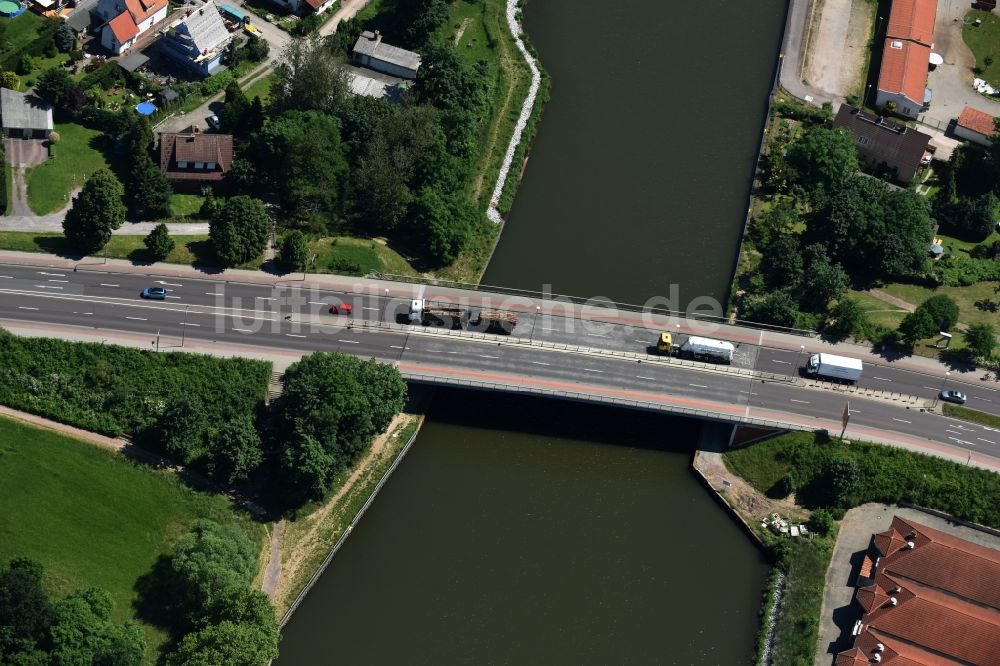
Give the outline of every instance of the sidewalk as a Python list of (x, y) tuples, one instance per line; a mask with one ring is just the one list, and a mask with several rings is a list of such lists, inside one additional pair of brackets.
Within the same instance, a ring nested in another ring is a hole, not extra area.
[(0, 264), (32, 265), (73, 270), (252, 283), (278, 287), (301, 286), (400, 299), (420, 298), (457, 302), (473, 300), (477, 302), (489, 301), (490, 306), (522, 312), (655, 329), (671, 330), (687, 334), (718, 336), (730, 341), (801, 353), (833, 353), (851, 355), (870, 365), (895, 367), (944, 378), (950, 372), (953, 379), (975, 380), (981, 370), (974, 370), (959, 378), (952, 368), (935, 359), (918, 356), (887, 358), (873, 350), (871, 345), (846, 342), (832, 343), (816, 337), (686, 319), (680, 320), (662, 315), (571, 304), (566, 302), (426, 285), (329, 274), (301, 274), (277, 275), (260, 271), (237, 269), (196, 268), (184, 265), (161, 263), (137, 266), (126, 260), (90, 258), (79, 261), (45, 254), (8, 251), (0, 251)]
[[(63, 233), (63, 220), (70, 207), (60, 211), (45, 215), (13, 215), (0, 218), (0, 231), (8, 231), (38, 233)], [(170, 235), (203, 235), (209, 233), (209, 224), (205, 222), (200, 222), (182, 223), (166, 223)], [(126, 221), (120, 228), (113, 231), (113, 235), (147, 235), (159, 222), (132, 222)]]
[(814, 0), (790, 0), (779, 64), (779, 84), (786, 92), (800, 100), (818, 107), (827, 102), (831, 103), (835, 112), (843, 100), (828, 95), (804, 84), (802, 78), (805, 42), (813, 7)]

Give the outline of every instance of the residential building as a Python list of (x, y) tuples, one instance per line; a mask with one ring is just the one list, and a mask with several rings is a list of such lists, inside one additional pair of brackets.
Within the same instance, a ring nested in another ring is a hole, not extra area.
[(895, 112), (914, 119), (931, 101), (931, 92), (926, 86), (933, 40), (933, 33), (937, 4), (936, 0), (893, 0), (887, 27), (887, 36), (884, 43), (875, 105), (882, 107), (890, 103), (895, 104)]
[(231, 168), (234, 157), (233, 137), (229, 135), (200, 132), (196, 126), (180, 133), (160, 133), (160, 168), (177, 191), (198, 191), (205, 186), (217, 188), (221, 185)]
[(992, 146), (991, 136), (997, 132), (994, 117), (985, 112), (966, 106), (957, 119), (953, 134), (959, 137), (987, 147)]
[(291, 12), (302, 15), (312, 12), (319, 14), (326, 11), (336, 4), (336, 0), (273, 0), (279, 5), (288, 8)]
[(52, 106), (37, 97), (5, 88), (0, 88), (0, 124), (2, 128), (4, 137), (31, 139), (45, 139), (53, 129)]
[(120, 55), (134, 45), (140, 36), (147, 32), (153, 25), (167, 17), (168, 0), (99, 0), (98, 5), (93, 11), (104, 24), (101, 29), (101, 45), (116, 55)]
[(417, 53), (387, 44), (382, 41), (382, 36), (379, 31), (372, 32), (364, 31), (358, 39), (353, 48), (352, 57), (354, 64), (365, 67), (397, 77), (408, 79), (415, 79), (420, 65), (420, 57)]
[(215, 3), (209, 2), (170, 26), (160, 42), (161, 53), (204, 76), (208, 76), (221, 66), (226, 48), (233, 39)]
[(911, 182), (920, 166), (930, 160), (928, 145), (931, 137), (925, 133), (851, 107), (845, 104), (840, 106), (833, 123), (833, 127), (847, 129), (853, 136), (858, 154), (871, 169), (884, 168), (894, 172), (898, 181), (905, 184)]
[(1000, 551), (976, 544), (895, 515), (889, 529), (873, 536), (870, 550), (863, 560), (855, 600), (864, 613), (856, 626), (854, 647), (836, 655), (835, 666), (866, 666), (876, 663), (886, 666), (996, 665), (1000, 644)]

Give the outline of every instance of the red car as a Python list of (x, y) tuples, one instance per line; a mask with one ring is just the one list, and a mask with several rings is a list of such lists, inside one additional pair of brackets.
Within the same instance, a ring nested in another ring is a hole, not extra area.
[(330, 306), (329, 311), (330, 314), (341, 315), (352, 315), (352, 305), (345, 303), (338, 304), (340, 305), (335, 304)]

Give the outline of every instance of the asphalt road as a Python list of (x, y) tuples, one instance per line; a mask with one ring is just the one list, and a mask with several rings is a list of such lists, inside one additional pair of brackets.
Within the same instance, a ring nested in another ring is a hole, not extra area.
[[(591, 348), (630, 347), (629, 351), (642, 351), (658, 332), (605, 324), (584, 332), (579, 320), (522, 313), (513, 335), (478, 339), (430, 334), (422, 327), (376, 329), (358, 326), (351, 318), (328, 314), (330, 304), (352, 303), (354, 318), (405, 323), (408, 300), (346, 293), (330, 290), (223, 282), (219, 280), (79, 272), (65, 269), (0, 265), (0, 321), (74, 327), (148, 336), (151, 347), (207, 342), (239, 349), (306, 351), (332, 350), (399, 363), (403, 371), (456, 380), (462, 379), (657, 403), (668, 407), (706, 410), (735, 417), (748, 416), (836, 430), (846, 402), (843, 394), (808, 386), (793, 376), (797, 353), (742, 345), (737, 360), (745, 366), (788, 375), (788, 380), (765, 382), (719, 370), (681, 367), (650, 356), (645, 362), (598, 353), (570, 352), (525, 344), (525, 340), (568, 341)], [(899, 441), (917, 447), (965, 452), (1000, 459), (1000, 432), (888, 401), (851, 397), (851, 432), (861, 436)], [(908, 386), (926, 385), (933, 396), (932, 378), (896, 369), (885, 380)], [(138, 293), (147, 286), (161, 286), (168, 290), (166, 301), (142, 300)], [(989, 392), (986, 407), (1000, 404)]]

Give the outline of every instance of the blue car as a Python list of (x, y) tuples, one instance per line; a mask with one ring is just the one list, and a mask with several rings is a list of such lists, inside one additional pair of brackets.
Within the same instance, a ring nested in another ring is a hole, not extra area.
[(165, 300), (166, 296), (166, 290), (161, 287), (155, 287), (151, 288), (145, 288), (140, 294), (142, 298), (146, 299), (161, 300)]

